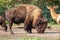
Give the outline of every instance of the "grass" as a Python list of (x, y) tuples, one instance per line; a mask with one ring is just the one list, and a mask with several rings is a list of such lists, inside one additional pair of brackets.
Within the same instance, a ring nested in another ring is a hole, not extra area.
[(48, 27), (49, 26), (60, 28), (60, 24), (52, 24), (48, 23)]
[(46, 38), (38, 37), (20, 37), (18, 38), (12, 38), (14, 39), (10, 38), (0, 38), (0, 40), (59, 40), (55, 38), (50, 38), (44, 37)]

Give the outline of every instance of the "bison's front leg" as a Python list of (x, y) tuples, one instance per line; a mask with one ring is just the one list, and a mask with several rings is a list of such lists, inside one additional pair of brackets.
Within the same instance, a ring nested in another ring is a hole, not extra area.
[(28, 32), (28, 33), (32, 33), (31, 28), (29, 25), (24, 25), (24, 30)]
[(32, 27), (28, 24), (29, 25), (24, 25), (24, 30), (28, 32), (28, 33), (32, 33)]
[(27, 15), (26, 19), (24, 23), (24, 30), (28, 32), (29, 33), (33, 33), (31, 31), (31, 27), (29, 21), (30, 21), (30, 17)]
[(28, 26), (27, 24), (28, 28), (28, 32), (31, 33), (32, 33), (32, 24), (29, 22)]
[(13, 22), (11, 21), (9, 21), (9, 25), (10, 33), (13, 34), (14, 34), (12, 30), (12, 28)]

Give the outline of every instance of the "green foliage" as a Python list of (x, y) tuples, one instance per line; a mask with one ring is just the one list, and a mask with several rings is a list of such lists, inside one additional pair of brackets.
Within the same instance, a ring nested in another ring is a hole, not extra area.
[[(17, 5), (24, 4), (31, 4), (35, 5), (39, 7), (40, 7), (43, 11), (44, 18), (45, 16), (48, 20), (50, 24), (50, 22), (53, 23), (57, 23), (53, 21), (55, 20), (52, 19), (49, 11), (46, 7), (48, 5), (49, 7), (49, 5), (53, 6), (56, 5), (60, 6), (60, 0), (0, 0), (0, 15), (3, 15), (4, 17), (4, 12), (12, 7), (19, 6)], [(56, 10), (59, 11), (59, 9)], [(59, 8), (60, 8), (60, 7), (59, 6)], [(46, 12), (47, 11), (49, 12)], [(50, 18), (50, 19), (49, 20), (49, 18)]]

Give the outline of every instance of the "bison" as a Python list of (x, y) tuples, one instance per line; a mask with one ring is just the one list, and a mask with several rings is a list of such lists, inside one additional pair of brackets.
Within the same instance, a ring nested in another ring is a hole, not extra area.
[(6, 19), (2, 16), (0, 16), (0, 24), (2, 27), (3, 31), (7, 31), (7, 26), (5, 20)]
[[(5, 15), (8, 21), (9, 21), (9, 28), (10, 28), (10, 33), (12, 33), (13, 34), (13, 31), (12, 31), (12, 25), (13, 25), (13, 23), (20, 24), (20, 23), (24, 23), (24, 30), (30, 33), (30, 34), (32, 30), (31, 30), (33, 26), (35, 29), (38, 30), (37, 32), (40, 33), (40, 30), (41, 28), (37, 28), (40, 27), (40, 25), (39, 26), (37, 26), (37, 22), (38, 20), (40, 21), (39, 18), (43, 18), (42, 11), (41, 9), (33, 5), (30, 5), (30, 4), (23, 4), (16, 7), (14, 7), (10, 9), (5, 12)], [(47, 26), (45, 25), (46, 23), (43, 22), (44, 24), (41, 25)], [(45, 30), (45, 28), (42, 28), (43, 29)], [(42, 26), (41, 27), (42, 27)]]

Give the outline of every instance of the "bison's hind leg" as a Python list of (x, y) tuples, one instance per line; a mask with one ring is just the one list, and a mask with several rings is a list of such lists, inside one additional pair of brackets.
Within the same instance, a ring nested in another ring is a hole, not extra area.
[(7, 25), (3, 23), (1, 26), (2, 26), (3, 31), (7, 32)]
[(13, 21), (12, 20), (8, 20), (9, 22), (9, 29), (11, 34), (15, 34), (14, 33), (12, 30)]

